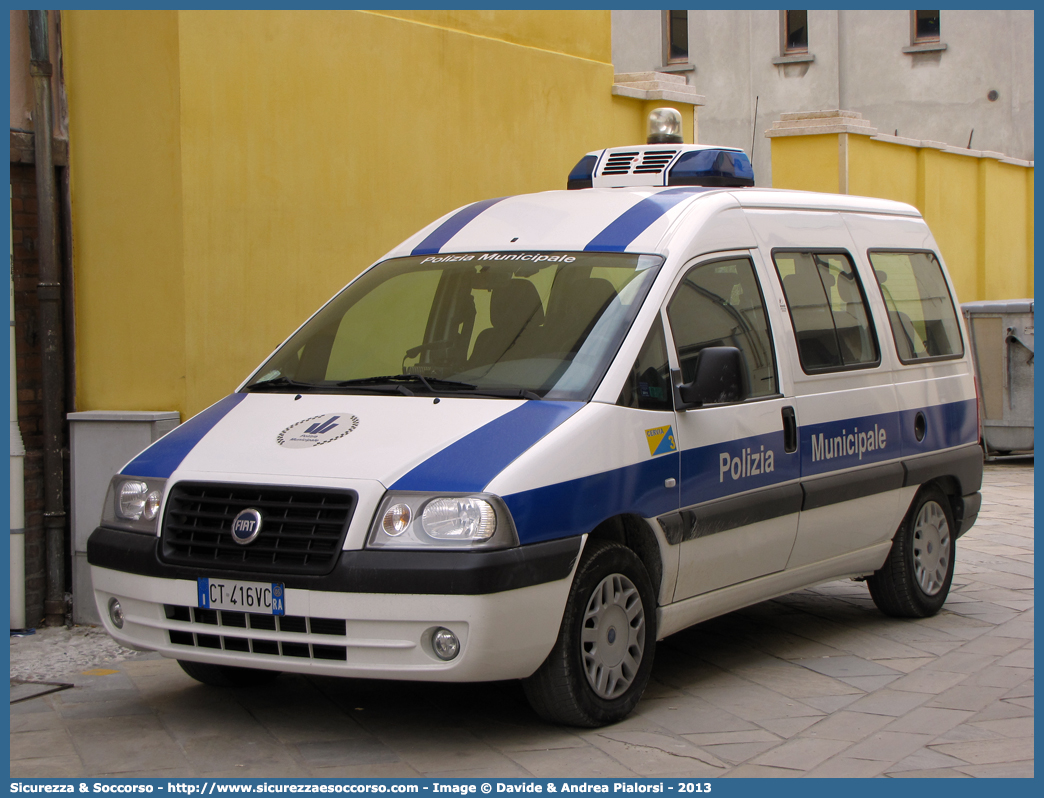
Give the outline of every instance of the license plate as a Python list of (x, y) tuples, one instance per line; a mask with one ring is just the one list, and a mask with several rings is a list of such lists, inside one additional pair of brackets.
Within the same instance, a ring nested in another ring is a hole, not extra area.
[(262, 614), (284, 616), (284, 587), (282, 583), (260, 583), (221, 579), (198, 578), (198, 607)]

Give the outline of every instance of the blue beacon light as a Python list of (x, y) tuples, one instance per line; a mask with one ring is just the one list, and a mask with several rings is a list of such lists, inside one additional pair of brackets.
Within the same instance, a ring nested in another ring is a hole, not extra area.
[(746, 154), (742, 152), (720, 149), (705, 149), (684, 153), (670, 170), (667, 185), (674, 186), (689, 185), (715, 187), (741, 187), (754, 185), (754, 178), (752, 166)]

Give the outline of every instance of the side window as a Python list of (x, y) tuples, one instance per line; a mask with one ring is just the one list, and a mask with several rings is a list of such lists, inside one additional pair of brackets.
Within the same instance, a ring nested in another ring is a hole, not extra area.
[(711, 346), (735, 346), (743, 354), (752, 397), (776, 395), (779, 389), (767, 317), (752, 262), (745, 257), (699, 264), (686, 274), (668, 306), (668, 316), (676, 345), (684, 383), (691, 382), (694, 376), (696, 355), (703, 348)]
[(939, 263), (931, 252), (870, 252), (869, 256), (884, 298), (899, 358), (904, 363), (930, 358), (961, 357), (964, 352), (954, 305)]
[(648, 410), (673, 410), (673, 395), (665, 336), (661, 320), (658, 316), (641, 349), (619, 398), (617, 404), (622, 406)]
[(876, 365), (879, 361), (879, 351), (859, 279), (847, 254), (777, 251), (772, 255), (781, 281), (795, 331), (801, 365), (806, 373), (818, 371)]

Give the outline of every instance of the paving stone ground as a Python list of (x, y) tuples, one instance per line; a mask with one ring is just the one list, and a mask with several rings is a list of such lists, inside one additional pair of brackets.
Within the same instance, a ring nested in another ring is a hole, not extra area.
[(74, 688), (10, 705), (12, 777), (110, 776), (115, 777), (616, 777), (1033, 777), (1033, 469), (1031, 460), (987, 465), (978, 525), (958, 542), (956, 573), (948, 602), (936, 618), (898, 621), (876, 612), (864, 584), (844, 580), (797, 592), (693, 627), (659, 643), (651, 686), (631, 718), (599, 730), (577, 730), (544, 725), (530, 712), (518, 683), (444, 685), (283, 676), (273, 687), (222, 691), (195, 683), (172, 661), (149, 655), (66, 675)]

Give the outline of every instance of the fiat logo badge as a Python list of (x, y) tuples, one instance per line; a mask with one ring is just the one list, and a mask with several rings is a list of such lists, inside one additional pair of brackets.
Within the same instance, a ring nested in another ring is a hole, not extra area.
[(262, 517), (259, 511), (251, 508), (239, 512), (232, 521), (232, 537), (235, 542), (241, 545), (246, 545), (254, 541), (260, 533), (262, 526)]

